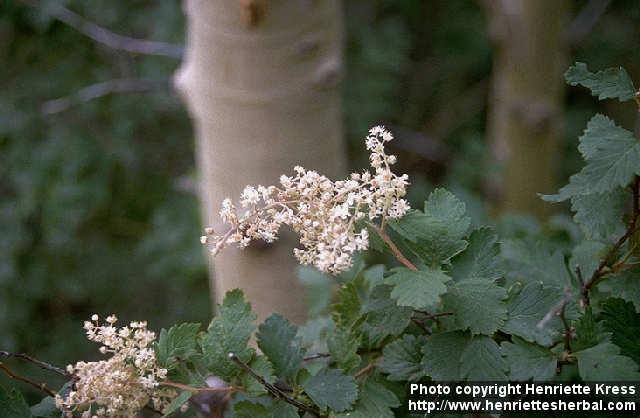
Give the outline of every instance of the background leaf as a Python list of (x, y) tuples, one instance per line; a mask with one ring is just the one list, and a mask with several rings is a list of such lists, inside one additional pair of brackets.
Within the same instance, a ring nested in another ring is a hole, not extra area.
[(571, 86), (581, 85), (591, 90), (592, 94), (601, 100), (611, 98), (618, 98), (620, 102), (633, 99), (635, 95), (635, 89), (631, 80), (628, 74), (622, 67), (614, 68), (610, 68), (594, 73), (589, 71), (585, 63), (577, 62), (565, 72), (565, 79)]
[(578, 361), (578, 365), (581, 378), (587, 382), (628, 381), (637, 381), (640, 377), (638, 370), (638, 366), (631, 358), (620, 355), (620, 349), (614, 344), (610, 342), (603, 342), (595, 346), (574, 353)]
[(535, 344), (530, 343), (517, 337), (513, 337), (513, 343), (507, 342), (502, 342), (500, 346), (509, 368), (509, 380), (518, 381), (525, 381), (529, 380), (538, 381), (547, 381), (552, 379), (556, 372), (557, 360), (554, 354), (548, 349)]

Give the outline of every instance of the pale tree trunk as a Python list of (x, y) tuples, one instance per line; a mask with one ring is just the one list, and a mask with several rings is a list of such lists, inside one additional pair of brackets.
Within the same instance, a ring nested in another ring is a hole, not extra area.
[(531, 213), (543, 219), (550, 207), (540, 200), (536, 193), (553, 193), (556, 189), (556, 160), (563, 132), (563, 107), (564, 81), (562, 76), (568, 60), (568, 45), (565, 32), (570, 2), (565, 0), (485, 0), (491, 37), (495, 44), (491, 94), (489, 101), (488, 130), (487, 137), (490, 142), (494, 160), (500, 169), (490, 183), (490, 193), (496, 210), (500, 212), (518, 211)]
[[(231, 196), (235, 201), (246, 184), (275, 184), (282, 173), (292, 173), (293, 166), (300, 165), (334, 177), (345, 173), (345, 158), (342, 141), (341, 109), (339, 85), (342, 69), (342, 19), (339, 0), (185, 0), (185, 9), (188, 20), (187, 52), (184, 62), (176, 77), (176, 84), (187, 102), (195, 126), (197, 162), (200, 175), (204, 223), (220, 230), (218, 211), (223, 198)], [(244, 290), (260, 319), (277, 310), (298, 324), (305, 319), (306, 307), (303, 291), (295, 275), (296, 264), (291, 251), (296, 243), (291, 235), (286, 235), (274, 245), (253, 245), (243, 251), (228, 247), (212, 261), (212, 290), (218, 304), (228, 289), (240, 288)]]

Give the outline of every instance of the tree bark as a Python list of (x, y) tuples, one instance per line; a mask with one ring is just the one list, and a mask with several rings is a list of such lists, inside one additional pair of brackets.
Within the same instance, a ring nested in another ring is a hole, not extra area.
[(570, 2), (561, 0), (485, 0), (485, 4), (489, 21), (490, 35), (495, 44), (491, 94), (489, 100), (488, 139), (491, 144), (492, 156), (498, 167), (498, 175), (490, 180), (490, 194), (497, 212), (528, 212), (544, 219), (548, 214), (549, 206), (539, 199), (537, 193), (554, 193), (556, 188), (556, 158), (563, 133), (563, 106), (564, 86), (563, 73), (567, 65), (569, 50), (565, 32)]
[[(236, 200), (246, 184), (275, 184), (282, 173), (291, 173), (294, 165), (317, 170), (332, 177), (344, 174), (345, 158), (342, 140), (342, 121), (339, 82), (342, 71), (342, 19), (339, 0), (184, 0), (188, 28), (186, 56), (175, 80), (187, 103), (194, 124), (204, 223), (220, 232), (218, 211), (222, 200), (227, 196)], [(276, 310), (298, 324), (306, 317), (306, 305), (303, 290), (295, 274), (296, 264), (292, 252), (295, 242), (292, 234), (285, 234), (273, 245), (253, 245), (243, 251), (228, 247), (211, 262), (212, 291), (219, 304), (227, 290), (242, 288), (261, 320)]]

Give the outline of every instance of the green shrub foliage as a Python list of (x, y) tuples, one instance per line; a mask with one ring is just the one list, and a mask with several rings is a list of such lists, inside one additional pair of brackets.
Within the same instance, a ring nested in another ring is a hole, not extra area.
[[(551, 203), (569, 200), (580, 232), (570, 224), (564, 228), (572, 236), (571, 245), (561, 245), (522, 226), (502, 224), (499, 229), (472, 227), (463, 202), (444, 189), (436, 189), (427, 198), (423, 210), (413, 210), (401, 219), (389, 221), (381, 232), (370, 228), (371, 248), (395, 257), (387, 266), (357, 262), (352, 270), (329, 283), (341, 283), (330, 307), (327, 294), (313, 301), (313, 311), (320, 314), (299, 328), (276, 313), (260, 324), (240, 289), (229, 292), (207, 329), (187, 322), (161, 332), (154, 348), (159, 365), (169, 370), (168, 380), (181, 390), (167, 414), (180, 414), (180, 406), (200, 392), (212, 375), (225, 380), (229, 410), (237, 417), (389, 417), (402, 415), (403, 385), (422, 380), (451, 381), (567, 381), (640, 380), (640, 269), (638, 263), (640, 141), (605, 115), (596, 114), (587, 124), (578, 146), (585, 165), (556, 195), (542, 197)], [(565, 73), (567, 83), (586, 87), (601, 100), (640, 101), (628, 74), (621, 68), (592, 72), (579, 62)], [(0, 390), (0, 409), (11, 411), (14, 417), (55, 416), (51, 397), (30, 409), (16, 389)], [(319, 289), (328, 282), (319, 274), (304, 270), (303, 279)], [(254, 338), (258, 349), (249, 342)]]

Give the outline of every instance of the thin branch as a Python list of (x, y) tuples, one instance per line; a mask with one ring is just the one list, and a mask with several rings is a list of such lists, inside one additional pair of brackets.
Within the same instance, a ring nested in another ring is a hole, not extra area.
[(303, 358), (303, 361), (310, 361), (319, 359), (324, 358), (330, 357), (330, 354), (328, 353), (315, 353), (317, 354), (310, 355), (308, 356)]
[(164, 80), (131, 79), (126, 78), (124, 79), (115, 79), (97, 83), (90, 85), (79, 90), (71, 95), (46, 101), (42, 106), (42, 114), (49, 115), (59, 113), (67, 110), (73, 106), (88, 102), (112, 94), (141, 93), (157, 90), (163, 88), (170, 88), (170, 83), (168, 79)]
[(51, 390), (47, 387), (45, 383), (39, 383), (32, 380), (26, 377), (21, 376), (16, 374), (7, 367), (4, 363), (0, 362), (0, 369), (12, 379), (20, 381), (28, 384), (46, 393), (51, 397), (55, 397), (56, 393)]
[(543, 318), (537, 325), (537, 329), (543, 329), (551, 319), (557, 316), (561, 319), (564, 329), (564, 349), (566, 353), (571, 353), (571, 341), (574, 336), (574, 330), (570, 325), (565, 314), (567, 305), (573, 299), (573, 295), (569, 288), (566, 288), (564, 292), (564, 296), (562, 300), (546, 314)]
[(421, 314), (425, 316), (424, 320), (432, 320), (440, 317), (453, 315), (455, 313), (451, 312), (430, 313), (429, 312), (421, 310), (414, 310), (413, 312)]
[(600, 19), (605, 13), (611, 2), (611, 0), (590, 0), (580, 11), (570, 25), (567, 32), (568, 41), (572, 44), (576, 45), (590, 33), (596, 25)]
[(316, 408), (312, 407), (290, 397), (280, 389), (266, 381), (263, 377), (258, 374), (249, 366), (243, 362), (233, 353), (228, 354), (229, 359), (234, 362), (248, 373), (255, 379), (273, 396), (296, 407), (300, 410), (307, 412), (316, 417), (321, 417), (320, 413)]
[(413, 271), (418, 271), (417, 267), (409, 260), (404, 256), (391, 239), (379, 226), (372, 222), (368, 222), (368, 225), (380, 236), (390, 249), (398, 261), (408, 268)]
[(581, 294), (581, 299), (584, 306), (589, 305), (589, 298), (588, 293), (592, 288), (614, 270), (610, 269), (609, 265), (614, 257), (627, 240), (633, 236), (640, 227), (640, 222), (638, 222), (640, 215), (640, 176), (636, 176), (632, 187), (633, 201), (633, 211), (627, 228), (623, 236), (620, 237), (601, 261), (589, 280), (582, 285)]
[(49, 363), (39, 360), (33, 357), (23, 353), (12, 353), (4, 350), (0, 350), (0, 357), (12, 358), (16, 358), (24, 360), (32, 363), (43, 369), (56, 373), (70, 379), (71, 375), (61, 368), (53, 365)]
[(40, 10), (52, 17), (60, 21), (97, 42), (107, 46), (113, 49), (142, 54), (164, 56), (181, 60), (184, 50), (183, 46), (170, 43), (134, 38), (118, 34), (104, 28), (57, 3), (44, 5), (39, 0), (21, 0), (22, 2)]
[(413, 322), (419, 327), (427, 334), (429, 335), (432, 334), (431, 328), (430, 330), (424, 323), (424, 322), (414, 317), (412, 317), (411, 320)]
[(378, 359), (375, 359), (375, 360), (371, 362), (366, 366), (364, 367), (354, 374), (354, 379), (356, 379), (368, 373), (374, 369), (377, 365)]
[(242, 387), (231, 386), (219, 388), (211, 387), (196, 387), (175, 382), (165, 381), (160, 383), (160, 385), (172, 387), (192, 392), (193, 393), (208, 393), (215, 392), (213, 393), (228, 392), (232, 392), (230, 393), (241, 391)]

